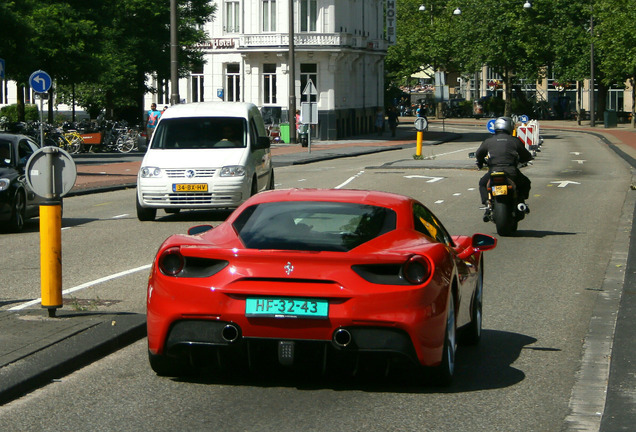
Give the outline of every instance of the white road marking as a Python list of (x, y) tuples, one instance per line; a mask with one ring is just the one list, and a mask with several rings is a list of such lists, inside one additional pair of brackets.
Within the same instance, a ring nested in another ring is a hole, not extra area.
[(122, 215), (113, 216), (112, 219), (124, 218), (125, 217), (129, 216), (129, 214), (120, 214)]
[(408, 175), (403, 177), (411, 179), (412, 178), (425, 178), (430, 180), (427, 180), (427, 183), (433, 183), (441, 180), (445, 178), (443, 177), (433, 177), (421, 175)]
[(438, 200), (433, 203), (437, 204), (440, 204), (444, 202), (444, 200)]
[[(67, 289), (62, 291), (62, 295), (66, 295), (86, 288), (92, 286), (115, 279), (121, 277), (141, 271), (149, 269), (151, 267), (151, 263), (143, 266), (127, 270), (111, 275), (97, 279), (93, 281), (82, 284), (72, 288)], [(42, 298), (39, 298), (34, 300), (20, 304), (9, 309), (10, 310), (21, 310), (34, 305), (41, 303)]]
[(341, 184), (335, 187), (334, 189), (339, 189), (345, 186), (360, 176), (365, 172), (363, 171), (361, 171), (355, 175), (351, 177)]
[(569, 181), (565, 180), (567, 181), (554, 181), (550, 183), (554, 184), (558, 184), (559, 189), (560, 188), (563, 188), (569, 185), (570, 184), (574, 184), (578, 185), (581, 183), (573, 181)]

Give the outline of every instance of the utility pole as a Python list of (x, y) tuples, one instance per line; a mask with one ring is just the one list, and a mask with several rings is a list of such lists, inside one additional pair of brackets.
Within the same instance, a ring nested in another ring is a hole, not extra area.
[(294, 0), (288, 0), (289, 18), (289, 52), (288, 56), (289, 60), (288, 68), (289, 86), (289, 108), (288, 112), (289, 126), (289, 134), (291, 143), (296, 143), (296, 107), (295, 84), (295, 57), (294, 34), (294, 7), (293, 9)]
[(170, 0), (170, 56), (171, 62), (170, 66), (171, 78), (171, 93), (170, 100), (172, 106), (180, 103), (178, 76), (178, 35), (177, 12), (177, 7), (176, 0)]

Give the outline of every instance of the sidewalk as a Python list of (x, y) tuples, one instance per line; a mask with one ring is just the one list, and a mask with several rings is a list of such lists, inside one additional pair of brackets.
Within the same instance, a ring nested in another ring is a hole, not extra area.
[[(0, 305), (9, 306), (8, 310), (0, 310), (0, 404), (6, 403), (144, 337), (145, 333), (145, 316), (136, 313), (103, 311), (91, 312), (79, 312), (63, 309), (58, 310), (56, 318), (49, 318), (46, 309), (39, 309), (39, 303), (35, 302), (26, 307), (11, 305), (22, 302), (15, 300)], [(348, 140), (324, 142), (320, 141), (312, 142), (311, 149), (298, 145), (278, 144), (271, 147), (274, 167), (313, 163), (317, 161), (415, 147), (416, 132), (413, 126), (413, 118), (403, 117), (396, 137), (392, 139), (386, 131), (383, 136), (369, 135)], [(141, 153), (137, 160), (96, 165), (79, 164), (77, 181), (69, 196), (135, 187), (137, 174), (141, 161)], [(599, 134), (609, 145), (613, 145), (636, 160), (636, 130), (626, 125), (613, 129), (591, 128), (571, 122), (541, 122), (542, 130), (563, 129)], [(425, 132), (423, 146), (430, 146), (457, 139), (462, 135), (451, 132), (439, 132), (441, 120), (431, 119), (431, 131)], [(487, 119), (446, 119), (443, 125), (474, 128), (477, 133), (487, 133), (486, 127)], [(410, 168), (427, 166), (430, 160), (407, 161)]]

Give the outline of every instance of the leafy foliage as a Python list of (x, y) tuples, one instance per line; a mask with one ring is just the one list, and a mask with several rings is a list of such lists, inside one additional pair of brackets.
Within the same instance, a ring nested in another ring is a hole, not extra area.
[[(134, 109), (140, 119), (143, 108), (143, 95), (151, 89), (145, 78), (152, 74), (162, 77), (170, 76), (170, 0), (159, 0), (152, 2), (140, 0), (23, 0), (18, 2), (11, 1), (0, 4), (0, 25), (3, 29), (3, 56), (7, 64), (7, 77), (23, 86), (33, 70), (44, 69), (51, 75), (57, 85), (58, 98), (64, 101), (74, 100), (81, 106), (93, 113), (106, 109), (108, 117)], [(202, 53), (196, 47), (207, 38), (201, 26), (213, 18), (216, 8), (215, 4), (207, 0), (179, 0), (179, 64), (182, 77), (195, 68), (200, 68), (203, 62)]]
[[(616, 0), (531, 0), (531, 8), (524, 8), (524, 0), (399, 0), (397, 10), (398, 16), (397, 43), (389, 49), (386, 65), (387, 79), (394, 83), (401, 83), (422, 67), (431, 66), (437, 70), (457, 71), (469, 76), (486, 65), (502, 76), (507, 91), (505, 113), (511, 114), (512, 90), (520, 79), (535, 80), (550, 75), (560, 81), (579, 81), (590, 78), (592, 42), (595, 48), (595, 67), (597, 82), (601, 89), (613, 84), (621, 84), (627, 80), (636, 80), (636, 10), (633, 3)], [(454, 15), (453, 10), (459, 6), (461, 15)], [(591, 23), (595, 26), (592, 34)]]

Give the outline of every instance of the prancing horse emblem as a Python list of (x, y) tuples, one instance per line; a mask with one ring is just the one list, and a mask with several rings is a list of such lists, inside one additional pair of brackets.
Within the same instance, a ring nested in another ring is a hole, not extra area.
[(288, 262), (285, 266), (284, 268), (287, 275), (290, 275), (294, 270), (294, 266), (290, 263), (292, 262)]

